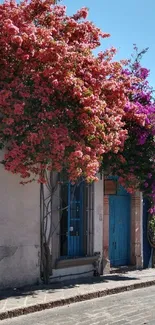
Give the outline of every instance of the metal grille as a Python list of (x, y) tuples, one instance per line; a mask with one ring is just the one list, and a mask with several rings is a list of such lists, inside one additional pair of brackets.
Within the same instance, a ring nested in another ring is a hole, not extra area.
[(92, 255), (93, 251), (93, 228), (94, 230), (93, 222), (94, 200), (93, 185), (86, 184), (84, 181), (79, 181), (77, 184), (73, 185), (69, 182), (62, 182), (61, 189), (61, 203), (60, 230), (60, 256), (63, 258), (75, 258), (81, 256)]

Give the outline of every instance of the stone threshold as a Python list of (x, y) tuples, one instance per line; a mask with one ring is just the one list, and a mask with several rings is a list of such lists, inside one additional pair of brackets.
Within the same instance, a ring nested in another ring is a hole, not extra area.
[(118, 273), (116, 274), (120, 273), (121, 274), (126, 273), (128, 272), (137, 270), (137, 267), (133, 265), (126, 265), (128, 266), (113, 267), (110, 268), (110, 274), (114, 274)]
[(93, 265), (98, 259), (99, 261), (100, 255), (94, 255), (92, 256), (80, 257), (71, 259), (67, 258), (69, 259), (65, 259), (57, 260), (56, 263), (56, 269), (61, 269), (66, 268), (79, 266), (90, 265), (92, 264)]

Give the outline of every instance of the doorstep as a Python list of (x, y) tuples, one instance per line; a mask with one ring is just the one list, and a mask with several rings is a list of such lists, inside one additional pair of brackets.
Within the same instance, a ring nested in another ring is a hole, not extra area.
[(121, 273), (122, 273), (122, 274), (127, 272), (134, 271), (137, 269), (136, 266), (131, 265), (127, 265), (127, 266), (111, 267), (110, 270), (110, 274)]

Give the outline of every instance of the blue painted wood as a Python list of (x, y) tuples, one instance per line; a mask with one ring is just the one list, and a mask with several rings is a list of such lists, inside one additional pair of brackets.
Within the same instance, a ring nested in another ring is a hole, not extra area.
[(147, 235), (147, 229), (148, 215), (149, 203), (147, 199), (144, 199), (143, 202), (143, 264), (144, 268), (148, 268), (150, 263), (151, 253), (151, 247), (148, 240)]
[(68, 255), (70, 255), (70, 226), (71, 212), (70, 204), (71, 202), (71, 184), (69, 181), (68, 186), (68, 244), (67, 242), (68, 248)]
[(83, 226), (82, 228), (83, 220), (83, 182), (78, 185), (70, 185), (69, 188), (69, 192), (68, 196), (69, 200), (68, 203), (69, 207), (68, 220), (68, 256), (73, 257), (82, 256), (83, 254), (83, 249), (82, 245), (83, 241)]
[(109, 254), (111, 266), (119, 266), (128, 265), (130, 262), (130, 216), (131, 200), (130, 195), (123, 187), (118, 184), (117, 189), (117, 195), (109, 195), (109, 250)]
[(111, 195), (109, 199), (109, 206), (110, 234), (109, 239), (110, 237), (110, 244), (109, 242), (110, 250), (110, 260), (111, 266), (119, 266), (128, 265), (130, 261), (130, 196), (115, 196)]

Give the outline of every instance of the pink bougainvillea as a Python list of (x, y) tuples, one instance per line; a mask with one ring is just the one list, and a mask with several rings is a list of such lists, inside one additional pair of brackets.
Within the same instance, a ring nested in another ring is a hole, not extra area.
[[(96, 174), (99, 170), (103, 169), (120, 176), (120, 181), (127, 189), (131, 193), (138, 188), (147, 194), (152, 203), (155, 198), (155, 159), (154, 155), (155, 117), (155, 107), (152, 97), (152, 91), (147, 83), (148, 70), (140, 66), (139, 60), (134, 61), (133, 66), (114, 61), (115, 49), (112, 48), (94, 56), (92, 51), (101, 44), (99, 39), (109, 37), (87, 19), (88, 10), (84, 7), (72, 16), (66, 16), (66, 7), (55, 5), (53, 0), (25, 0), (18, 4), (12, 0), (0, 4), (0, 116), (1, 120), (0, 131), (0, 148), (6, 148), (3, 162), (5, 169), (13, 173), (19, 173), (26, 182), (37, 178), (39, 182), (45, 182), (43, 175), (44, 170), (60, 172), (63, 168), (67, 170), (70, 180), (74, 181), (81, 176), (88, 181), (96, 180)], [(151, 212), (155, 211), (153, 203)]]
[[(128, 90), (132, 85), (135, 76), (122, 75), (122, 64), (113, 60), (115, 49), (111, 48), (95, 57), (91, 51), (100, 45), (100, 39), (110, 36), (103, 32), (86, 19), (88, 11), (84, 7), (71, 17), (67, 16), (65, 7), (54, 5), (52, 0), (33, 0), (29, 2), (25, 0), (17, 5), (16, 1), (6, 1), (0, 5), (0, 109), (1, 118), (0, 137), (1, 149), (5, 146), (7, 150), (3, 161), (6, 170), (20, 174), (22, 178), (29, 178), (33, 175), (39, 176), (39, 181), (43, 181), (42, 174), (43, 169), (60, 171), (66, 167), (70, 178), (73, 181), (82, 176), (91, 181), (96, 179), (96, 174), (99, 169), (103, 154), (111, 151), (116, 153), (124, 146), (124, 142), (127, 136), (127, 131), (124, 127), (123, 117), (125, 114), (124, 107), (128, 105)], [(137, 115), (137, 119), (143, 123), (143, 115)]]
[(109, 153), (104, 155), (103, 166), (104, 171), (106, 168), (113, 174), (117, 174), (119, 176), (119, 182), (124, 186), (125, 186), (128, 192), (133, 193), (136, 189), (140, 190), (149, 198), (151, 207), (150, 212), (151, 214), (155, 213), (155, 102), (153, 98), (153, 90), (149, 85), (147, 78), (149, 74), (149, 70), (141, 66), (140, 61), (141, 57), (146, 51), (145, 49), (138, 54), (137, 49), (135, 46), (136, 54), (135, 61), (131, 64), (130, 62), (129, 68), (122, 71), (123, 74), (136, 76), (139, 80), (133, 84), (131, 89), (129, 91), (129, 101), (125, 108), (125, 114), (123, 118), (125, 123), (125, 129), (127, 130), (128, 134), (124, 144), (123, 150), (117, 154)]

